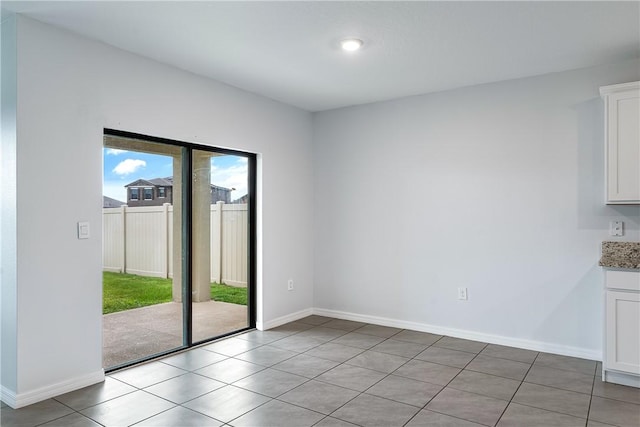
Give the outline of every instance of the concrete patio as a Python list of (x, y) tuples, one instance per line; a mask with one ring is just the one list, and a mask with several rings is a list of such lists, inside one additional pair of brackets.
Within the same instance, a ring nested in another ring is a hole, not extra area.
[[(169, 302), (115, 313), (103, 315), (103, 366), (107, 368), (179, 347), (182, 343), (182, 303)], [(195, 342), (247, 327), (247, 306), (222, 302), (208, 301), (193, 304), (193, 341)]]

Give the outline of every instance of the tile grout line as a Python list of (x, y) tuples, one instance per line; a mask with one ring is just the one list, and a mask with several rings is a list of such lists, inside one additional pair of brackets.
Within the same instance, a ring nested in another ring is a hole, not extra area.
[[(524, 403), (518, 402), (513, 402), (513, 398), (517, 393), (517, 392), (524, 383), (536, 385), (544, 387), (552, 388), (556, 390), (581, 394), (587, 395), (587, 393), (581, 393), (556, 387), (540, 384), (526, 382), (524, 379), (526, 379), (526, 374), (520, 385), (512, 397), (509, 403), (513, 403), (524, 406), (540, 410), (554, 413), (580, 419), (584, 419), (587, 424), (589, 420), (589, 412), (587, 412), (587, 416), (585, 418), (581, 417), (571, 414), (554, 410), (541, 408)], [(590, 403), (593, 396), (594, 395), (590, 394)], [(535, 365), (532, 362), (530, 370)], [(536, 356), (535, 362), (538, 356)], [(570, 372), (576, 372), (575, 370)], [(595, 374), (594, 379), (595, 381)]]
[[(296, 353), (296, 354), (284, 360), (262, 370), (261, 372), (267, 369), (274, 369), (280, 372), (284, 372), (293, 375), (299, 376), (306, 379), (303, 383), (293, 388), (282, 393), (275, 397), (268, 396), (261, 393), (250, 390), (237, 386), (236, 387), (264, 396), (271, 400), (265, 402), (234, 418), (225, 424), (225, 425), (245, 415), (250, 412), (259, 408), (271, 402), (276, 401), (294, 406), (317, 413), (323, 416), (323, 418), (317, 422), (320, 422), (330, 416), (314, 410), (307, 408), (288, 402), (280, 400), (279, 397), (297, 388), (314, 380), (317, 376), (322, 375), (322, 373), (313, 378), (310, 378), (277, 369), (272, 367), (277, 364), (285, 361), (304, 354), (309, 351), (334, 340), (351, 332), (346, 332), (346, 333), (330, 340), (308, 349), (303, 352), (299, 352), (278, 347), (273, 347), (283, 350), (290, 351)], [(313, 329), (316, 327), (321, 327), (318, 325), (305, 330), (297, 332), (281, 339), (285, 339), (292, 336), (297, 335), (308, 330)], [(234, 382), (234, 383), (243, 379), (251, 376), (259, 372), (256, 372), (240, 379)], [(345, 363), (343, 362), (338, 365), (325, 371), (326, 372), (339, 366)], [(336, 386), (336, 385), (328, 383), (323, 382), (323, 383), (332, 385)], [(343, 387), (341, 387), (349, 390), (358, 391)], [(233, 383), (226, 385), (233, 386)], [(349, 401), (354, 399), (360, 395), (358, 395)], [(241, 359), (235, 359), (237, 360), (243, 360)], [(253, 363), (252, 361), (247, 363)], [(277, 340), (273, 342), (280, 341)], [(231, 357), (235, 358), (235, 356)], [(317, 380), (321, 382), (321, 380)], [(332, 413), (336, 411), (334, 410)], [(358, 393), (362, 394), (361, 392)]]
[(527, 376), (533, 367), (540, 353), (541, 352), (538, 352), (535, 357), (526, 373), (524, 375), (518, 386), (512, 395), (507, 405), (500, 415), (498, 419), (495, 424), (497, 427), (497, 425), (500, 421), (513, 401), (513, 399), (524, 383)]
[[(203, 413), (184, 406), (183, 405), (215, 391), (222, 388), (226, 386), (233, 386), (233, 383), (229, 383), (194, 372), (196, 370), (185, 370), (185, 374), (170, 378), (148, 386), (149, 387), (171, 380), (190, 373), (209, 379), (220, 382), (224, 385), (215, 389), (181, 403), (177, 403), (170, 401), (138, 387), (131, 385), (133, 384), (124, 383), (137, 388), (139, 392), (140, 391), (145, 392), (174, 404), (174, 406), (149, 417), (145, 418), (145, 420), (161, 414), (166, 412), (177, 407), (181, 407), (185, 409), (190, 410), (202, 415), (213, 419), (221, 423), (226, 426), (228, 423)], [(223, 356), (227, 358), (196, 369), (197, 370), (205, 368), (227, 360), (232, 359), (254, 364), (258, 366), (263, 367), (264, 365), (254, 363), (245, 361), (241, 359), (236, 359), (235, 357), (246, 352), (258, 349), (265, 346), (267, 344), (258, 344), (257, 346), (250, 349), (244, 352), (239, 353), (232, 356), (227, 355), (203, 348), (201, 349)], [(265, 367), (258, 371), (241, 378), (237, 379), (234, 383), (250, 376), (259, 373), (269, 368)], [(248, 411), (247, 413), (269, 402), (268, 401)], [(269, 398), (273, 400), (270, 396), (266, 396), (259, 393), (255, 393)], [(223, 342), (226, 338), (224, 339), (216, 342)], [(241, 387), (234, 386), (241, 389), (246, 390)], [(243, 415), (242, 414), (234, 418), (235, 419)], [(138, 423), (144, 420), (141, 420), (136, 423)], [(98, 422), (97, 421), (90, 418), (94, 421)]]
[[(130, 425), (134, 426), (139, 423), (159, 415), (165, 413), (178, 407), (183, 407), (179, 404), (175, 404), (176, 406), (167, 409), (155, 414), (151, 415), (150, 416), (136, 422), (136, 423)], [(204, 414), (203, 414), (203, 415), (207, 416)], [(189, 408), (184, 408), (187, 409)], [(215, 420), (218, 421), (220, 420)]]
[[(376, 384), (378, 383), (388, 376), (389, 375), (387, 375), (375, 383), (374, 384), (363, 391), (356, 390), (350, 389), (348, 390), (356, 391), (359, 393), (358, 394), (352, 398), (347, 401), (343, 404), (331, 412), (328, 416), (330, 416), (338, 411), (359, 397), (365, 393), (365, 391), (372, 387)], [(337, 417), (332, 417), (334, 418), (342, 420), (343, 421), (350, 422), (352, 421), (347, 421)], [(334, 385), (336, 384), (332, 384), (324, 382), (320, 380), (317, 380), (327, 384)], [(335, 367), (337, 367), (346, 363), (344, 362), (339, 365)], [(354, 424), (356, 423), (351, 423)], [(360, 424), (355, 424), (358, 425)]]
[[(359, 394), (349, 401), (344, 404), (339, 408), (333, 411), (332, 413), (333, 413), (350, 402), (363, 394), (366, 394), (366, 391), (370, 389), (380, 382), (387, 378), (404, 365), (412, 360), (414, 360), (423, 361), (419, 359), (414, 359), (417, 355), (411, 358), (410, 358), (399, 367), (390, 373), (382, 372), (386, 374), (383, 378), (378, 381), (363, 391), (361, 392), (358, 390), (353, 390), (358, 392)], [(487, 348), (488, 344), (486, 342), (483, 347), (479, 352), (475, 353), (468, 352), (475, 355), (460, 371), (456, 376), (455, 376), (435, 395), (428, 401), (432, 400), (458, 376), (477, 356), (481, 354), (484, 349)], [(380, 343), (376, 344), (377, 345), (381, 344), (386, 341), (386, 340), (391, 339), (396, 335), (402, 332), (402, 331), (403, 330), (399, 331), (395, 334), (391, 336), (387, 337), (380, 337), (376, 335), (371, 335), (380, 338), (385, 338)], [(434, 346), (437, 342), (446, 336), (440, 336), (442, 337), (427, 347), (428, 348), (433, 346), (439, 348), (443, 348), (447, 349), (449, 348), (445, 347)], [(358, 356), (358, 355), (346, 360), (335, 367), (328, 370), (334, 369), (339, 366), (342, 365), (348, 364), (347, 362), (352, 359)], [(422, 409), (424, 409), (429, 402), (428, 402), (420, 409), (419, 409), (417, 413), (408, 421), (406, 422), (410, 422)], [(375, 351), (371, 349), (376, 346), (374, 345), (374, 346), (367, 349), (364, 349), (363, 352), (370, 351)], [(357, 329), (346, 333), (356, 332), (360, 329), (366, 326), (367, 325), (363, 325), (363, 326)], [(385, 399), (394, 402), (405, 404), (404, 402), (398, 402), (392, 399), (387, 399), (383, 397)], [(531, 368), (533, 365), (533, 361), (528, 368), (527, 373)], [(331, 342), (340, 337), (337, 337), (327, 342)], [(456, 349), (448, 349), (450, 350), (461, 351), (457, 349)], [(306, 351), (310, 351), (312, 349), (317, 347), (318, 346), (314, 347)], [(329, 384), (336, 386), (335, 385), (330, 383), (326, 383)], [(520, 386), (522, 383), (522, 381), (520, 381)], [(449, 366), (447, 365), (440, 365), (443, 366)], [(318, 380), (318, 381), (323, 382), (322, 380)], [(305, 352), (303, 353), (299, 353), (302, 354), (307, 353)], [(343, 336), (347, 334), (343, 334), (342, 336)], [(305, 383), (310, 381), (310, 380), (305, 382)], [(477, 394), (483, 396), (485, 395)], [(351, 366), (355, 366), (353, 365), (348, 365)], [(460, 368), (458, 367), (453, 367), (456, 368)], [(432, 362), (430, 363), (434, 363), (436, 362)], [(440, 384), (436, 385), (440, 386)], [(474, 393), (472, 394), (476, 394), (478, 393)], [(362, 348), (357, 348), (360, 349)], [(536, 357), (537, 359), (537, 354)], [(509, 360), (511, 359), (506, 359)], [(287, 392), (283, 393), (284, 394)], [(408, 405), (411, 406), (413, 405)], [(331, 415), (326, 415), (329, 416)]]
[(591, 390), (588, 407), (587, 410), (587, 418), (584, 426), (588, 426), (593, 398), (593, 392), (595, 387), (595, 383), (598, 369), (598, 364), (596, 363), (594, 374), (592, 382)]
[[(448, 414), (444, 414), (437, 411), (432, 411), (431, 409), (427, 409), (428, 404), (432, 402), (435, 398), (453, 382), (466, 368), (489, 344), (485, 344), (483, 348), (477, 353), (475, 353), (475, 356), (461, 368), (457, 367), (456, 368), (461, 370), (457, 374), (448, 381), (447, 384), (442, 387), (422, 408), (408, 421), (404, 425), (408, 424), (411, 420), (417, 416), (422, 410), (427, 410), (466, 421), (473, 422), (473, 421), (461, 418)], [(445, 337), (444, 336), (438, 340), (428, 347), (428, 348), (433, 346), (441, 339)], [(435, 348), (443, 348), (437, 346)], [(452, 367), (447, 365), (440, 365), (445, 366)], [(435, 363), (434, 361), (429, 363)], [(448, 350), (453, 350), (452, 348)]]
[[(403, 366), (414, 358), (410, 358), (400, 366), (390, 373), (385, 373), (386, 375), (382, 378), (367, 388), (363, 391), (355, 390), (344, 387), (319, 380), (318, 381), (331, 385), (344, 388), (350, 390), (358, 392), (358, 394), (351, 399), (350, 399), (340, 406), (334, 410), (328, 415), (324, 418), (330, 417), (333, 414), (353, 401), (364, 394), (366, 394), (366, 391), (370, 389), (390, 376), (394, 372), (398, 369)], [(342, 365), (346, 365), (348, 361), (358, 356), (367, 351), (373, 351), (370, 349), (380, 344), (391, 338), (389, 337), (384, 339), (379, 343), (375, 345), (368, 349), (365, 349), (360, 353), (342, 362), (338, 365), (326, 371), (327, 372), (332, 369), (334, 369)], [(386, 399), (393, 402), (407, 404), (403, 402), (397, 402), (391, 399)], [(405, 330), (403, 329), (391, 336), (396, 335)], [(421, 409), (418, 409), (418, 412), (415, 414), (419, 413)], [(341, 418), (333, 417), (332, 418), (340, 419)], [(384, 338), (383, 336), (378, 338)], [(355, 366), (353, 365), (347, 365), (350, 366)], [(379, 370), (375, 372), (380, 372)], [(383, 397), (375, 396), (381, 398)], [(347, 421), (342, 419), (341, 419), (343, 421)], [(385, 354), (387, 353), (382, 353)], [(370, 395), (373, 396), (375, 395)], [(411, 406), (413, 405), (408, 405)]]
[[(74, 409), (63, 403), (54, 398), (51, 399), (55, 400), (58, 403), (68, 408), (74, 412), (72, 412), (59, 417), (36, 424), (36, 426), (41, 426), (44, 424), (58, 420), (78, 412)], [(4, 409), (6, 408), (1, 408)]]
[[(317, 413), (324, 416), (318, 422), (313, 424), (315, 425), (321, 422), (325, 419), (329, 417), (339, 409), (358, 397), (363, 393), (357, 390), (350, 389), (345, 387), (338, 386), (334, 384), (328, 383), (321, 380), (317, 380), (316, 378), (324, 373), (336, 368), (344, 364), (346, 362), (342, 362), (337, 365), (327, 370), (313, 378), (306, 378), (308, 380), (298, 386), (281, 394), (271, 400), (272, 401), (276, 400), (283, 403), (288, 404)], [(329, 414), (324, 414), (317, 411), (294, 404), (280, 400), (279, 397), (307, 383), (313, 381), (311, 380), (315, 380), (320, 382), (326, 384), (343, 388), (349, 390), (358, 392), (358, 394), (341, 406), (333, 411)], [(309, 351), (327, 343), (331, 342), (340, 337), (352, 332), (347, 331), (345, 334), (339, 336), (328, 341), (308, 349), (306, 351), (298, 353), (296, 356), (305, 354)], [(251, 411), (260, 407), (264, 405), (269, 402), (265, 402), (264, 404), (252, 409)], [(229, 421), (229, 423), (234, 420), (240, 417), (237, 417)], [(338, 330), (345, 331), (340, 329), (335, 329)], [(285, 370), (281, 372), (286, 372)], [(299, 333), (304, 331), (300, 331)], [(239, 415), (241, 416), (245, 414)], [(329, 322), (324, 322), (327, 323)], [(309, 328), (312, 329), (314, 328)], [(336, 328), (331, 328), (334, 329)], [(295, 335), (297, 334), (292, 334)], [(355, 357), (358, 355), (354, 356)], [(349, 360), (351, 359), (346, 359)]]

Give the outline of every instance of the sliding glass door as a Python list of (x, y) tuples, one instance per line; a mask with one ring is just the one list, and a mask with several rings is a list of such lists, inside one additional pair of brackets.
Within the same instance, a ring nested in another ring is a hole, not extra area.
[(103, 307), (104, 365), (108, 370), (128, 365), (246, 328), (254, 326), (253, 286), (254, 220), (253, 193), (255, 176), (255, 157), (251, 154), (227, 150), (222, 150), (116, 131), (105, 131), (104, 144), (103, 229)]

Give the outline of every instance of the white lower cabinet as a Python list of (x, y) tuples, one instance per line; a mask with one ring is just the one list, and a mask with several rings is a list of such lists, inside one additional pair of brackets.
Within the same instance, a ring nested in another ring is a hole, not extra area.
[(640, 272), (632, 271), (605, 270), (606, 290), (605, 323), (605, 347), (603, 365), (603, 380), (616, 383), (640, 387)]
[(606, 346), (608, 366), (609, 368), (640, 375), (640, 294), (630, 292), (608, 291), (606, 296), (607, 302), (607, 341)]

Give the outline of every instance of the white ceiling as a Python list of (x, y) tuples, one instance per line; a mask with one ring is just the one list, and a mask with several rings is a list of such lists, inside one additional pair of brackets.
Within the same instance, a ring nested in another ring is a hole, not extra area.
[[(318, 111), (490, 82), (586, 67), (640, 57), (640, 2), (302, 2), (91, 2), (3, 2), (2, 7), (174, 66), (311, 111)], [(365, 41), (364, 49), (354, 54), (343, 53), (338, 46), (339, 39), (352, 35)]]

